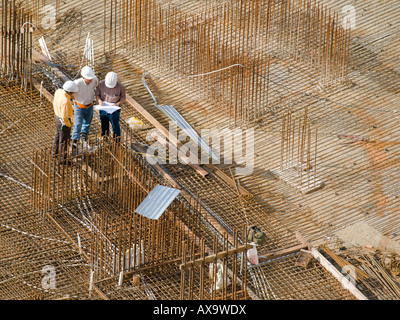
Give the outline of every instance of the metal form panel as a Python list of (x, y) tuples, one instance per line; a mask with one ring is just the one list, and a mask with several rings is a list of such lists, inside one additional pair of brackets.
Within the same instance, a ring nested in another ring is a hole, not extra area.
[(143, 73), (142, 82), (151, 96), (154, 102), (154, 105), (161, 111), (169, 118), (179, 127), (194, 141), (200, 146), (202, 150), (206, 152), (208, 156), (219, 162), (219, 159), (205, 142), (201, 138), (196, 132), (189, 124), (179, 113), (173, 106), (169, 105), (161, 105), (163, 106), (158, 105), (157, 101), (153, 93), (152, 93), (145, 80), (145, 73)]
[(147, 196), (142, 202), (136, 209), (135, 212), (147, 218), (158, 220), (171, 203), (177, 197), (180, 192), (180, 190), (159, 185), (157, 185)]
[(179, 127), (194, 141), (211, 157), (218, 162), (219, 159), (205, 142), (201, 138), (191, 126), (187, 122), (176, 110), (173, 106), (169, 105), (165, 105), (161, 106), (157, 105), (157, 108), (160, 110), (168, 117)]

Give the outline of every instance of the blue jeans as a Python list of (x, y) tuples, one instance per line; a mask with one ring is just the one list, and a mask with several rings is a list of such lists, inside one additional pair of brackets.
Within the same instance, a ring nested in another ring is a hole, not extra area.
[(78, 106), (74, 104), (73, 103), (74, 115), (74, 126), (72, 134), (72, 140), (79, 140), (81, 132), (82, 133), (89, 134), (90, 127), (93, 117), (93, 104), (91, 107), (87, 108), (78, 108)]
[(121, 134), (119, 120), (120, 122), (120, 116), (121, 110), (118, 110), (110, 114), (109, 115), (106, 111), (100, 110), (101, 130), (101, 134), (102, 136), (110, 134), (109, 133), (109, 125), (110, 121), (113, 129), (113, 137), (120, 137)]

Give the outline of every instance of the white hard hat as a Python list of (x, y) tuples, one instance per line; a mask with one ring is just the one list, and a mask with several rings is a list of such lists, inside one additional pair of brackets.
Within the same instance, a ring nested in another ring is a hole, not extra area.
[(86, 79), (90, 80), (94, 78), (95, 76), (95, 75), (92, 69), (88, 66), (84, 66), (81, 71), (81, 76)]
[(66, 81), (63, 85), (63, 90), (67, 92), (78, 92), (78, 86), (74, 83), (76, 82), (70, 81)]
[(114, 72), (108, 72), (105, 78), (105, 86), (109, 88), (114, 88), (116, 86), (118, 79), (118, 77), (116, 73)]

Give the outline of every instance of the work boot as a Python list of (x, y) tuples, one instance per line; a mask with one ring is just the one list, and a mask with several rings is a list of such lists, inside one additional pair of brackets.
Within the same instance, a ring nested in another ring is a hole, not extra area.
[(72, 143), (72, 154), (73, 156), (77, 155), (77, 146), (78, 142), (77, 140), (73, 140)]
[(91, 150), (92, 149), (90, 145), (89, 146), (88, 134), (86, 133), (81, 133), (81, 137), (83, 149)]

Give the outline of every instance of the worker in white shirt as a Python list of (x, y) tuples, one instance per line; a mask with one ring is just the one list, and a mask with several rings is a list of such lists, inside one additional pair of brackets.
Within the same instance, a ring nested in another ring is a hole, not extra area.
[(93, 113), (95, 93), (96, 88), (98, 84), (98, 79), (92, 69), (88, 66), (84, 66), (81, 71), (81, 75), (82, 77), (74, 81), (78, 88), (78, 92), (74, 96), (74, 101), (73, 105), (74, 111), (74, 126), (72, 134), (73, 146), (77, 147), (76, 146), (77, 141), (82, 137), (82, 141), (87, 141), (91, 123), (93, 118)]

